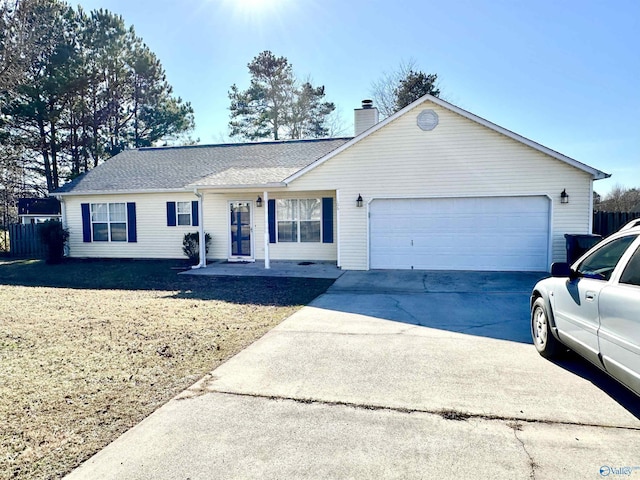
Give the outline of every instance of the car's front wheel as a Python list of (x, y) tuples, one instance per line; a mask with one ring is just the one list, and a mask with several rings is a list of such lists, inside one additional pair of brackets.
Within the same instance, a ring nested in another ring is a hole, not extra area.
[(538, 297), (532, 305), (531, 314), (531, 331), (533, 342), (538, 352), (545, 358), (551, 358), (558, 355), (562, 349), (560, 342), (555, 338), (551, 330), (550, 320), (544, 300)]

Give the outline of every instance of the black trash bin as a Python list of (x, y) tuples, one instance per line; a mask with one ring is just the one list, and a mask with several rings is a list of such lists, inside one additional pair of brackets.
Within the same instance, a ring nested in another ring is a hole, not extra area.
[(567, 255), (567, 262), (571, 264), (575, 262), (579, 258), (587, 251), (602, 240), (602, 236), (594, 234), (565, 234)]

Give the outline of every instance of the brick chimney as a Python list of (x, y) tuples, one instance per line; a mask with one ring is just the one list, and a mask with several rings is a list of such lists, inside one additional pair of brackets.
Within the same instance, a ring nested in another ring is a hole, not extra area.
[(362, 101), (362, 108), (356, 109), (354, 111), (354, 133), (356, 137), (379, 122), (379, 112), (377, 108), (373, 106), (373, 100), (366, 99)]

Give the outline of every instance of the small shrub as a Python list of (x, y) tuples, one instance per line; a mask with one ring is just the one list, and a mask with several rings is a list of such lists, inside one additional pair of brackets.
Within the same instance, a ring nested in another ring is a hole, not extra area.
[(61, 263), (64, 254), (64, 249), (69, 237), (69, 231), (63, 227), (61, 222), (57, 220), (48, 220), (38, 226), (38, 230), (40, 237), (46, 248), (46, 263), (51, 264)]
[[(198, 264), (200, 262), (199, 253), (199, 232), (193, 232), (191, 233), (185, 233), (183, 240), (183, 252), (194, 264)], [(211, 236), (209, 233), (205, 233), (205, 252), (208, 253), (209, 247), (211, 240)]]

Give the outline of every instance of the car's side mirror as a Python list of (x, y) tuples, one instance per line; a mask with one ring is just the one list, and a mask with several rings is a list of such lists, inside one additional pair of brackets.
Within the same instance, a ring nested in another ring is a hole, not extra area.
[(576, 273), (571, 269), (569, 264), (565, 262), (556, 262), (551, 264), (551, 277), (568, 277), (572, 278)]

